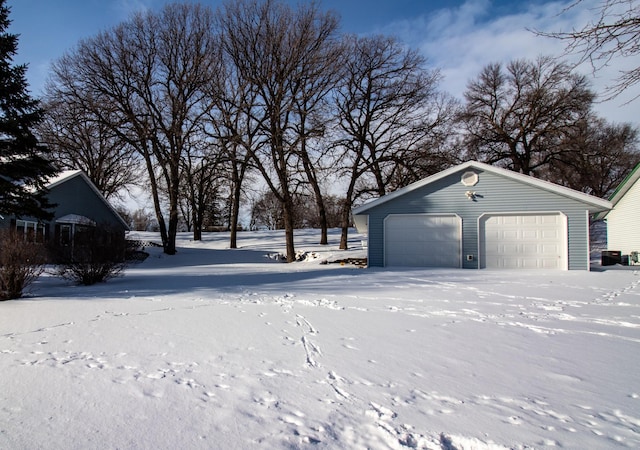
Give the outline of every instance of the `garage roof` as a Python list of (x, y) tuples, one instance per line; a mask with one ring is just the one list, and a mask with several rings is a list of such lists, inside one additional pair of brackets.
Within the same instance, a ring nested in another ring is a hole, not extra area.
[(598, 212), (610, 210), (612, 206), (611, 202), (572, 189), (516, 172), (475, 161), (468, 161), (435, 174), (393, 192), (377, 199), (371, 201), (353, 209), (353, 214), (357, 224), (362, 221), (356, 216), (365, 214), (370, 209), (432, 183), (455, 173), (466, 170), (474, 169), (485, 172), (490, 172), (564, 196), (585, 203), (592, 214)]

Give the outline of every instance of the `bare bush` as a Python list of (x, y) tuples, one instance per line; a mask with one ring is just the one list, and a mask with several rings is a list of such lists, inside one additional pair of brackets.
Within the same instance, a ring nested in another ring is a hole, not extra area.
[(44, 249), (41, 244), (25, 242), (24, 236), (13, 231), (9, 230), (0, 230), (0, 300), (4, 300), (20, 298), (28, 286), (34, 282), (43, 271), (45, 259)]
[(65, 246), (58, 244), (51, 247), (53, 258), (57, 264), (56, 275), (82, 285), (91, 285), (108, 280), (121, 275), (126, 266), (125, 256), (126, 242), (123, 234), (115, 232), (105, 227), (88, 227), (79, 235), (75, 235), (73, 244)]

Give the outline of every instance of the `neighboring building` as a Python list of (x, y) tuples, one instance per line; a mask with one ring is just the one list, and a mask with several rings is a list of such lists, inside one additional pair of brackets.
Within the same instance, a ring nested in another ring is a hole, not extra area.
[(640, 164), (638, 164), (630, 174), (623, 181), (609, 199), (613, 205), (613, 209), (604, 216), (607, 224), (607, 248), (611, 250), (620, 251), (622, 255), (629, 255), (633, 252), (640, 252)]
[(0, 228), (12, 227), (25, 234), (25, 239), (30, 241), (43, 242), (53, 239), (63, 245), (70, 245), (73, 241), (78, 239), (87, 228), (96, 226), (107, 227), (114, 232), (123, 234), (128, 230), (128, 226), (90, 180), (85, 173), (79, 170), (64, 171), (47, 183), (49, 202), (54, 205), (54, 217), (49, 222), (39, 222), (35, 219), (24, 217), (12, 217), (0, 218)]
[(611, 202), (532, 177), (478, 162), (470, 161), (433, 175), (354, 209), (353, 213), (358, 231), (368, 234), (368, 266), (406, 266), (503, 269), (518, 268), (570, 269), (590, 270), (589, 221), (591, 214), (611, 209)]

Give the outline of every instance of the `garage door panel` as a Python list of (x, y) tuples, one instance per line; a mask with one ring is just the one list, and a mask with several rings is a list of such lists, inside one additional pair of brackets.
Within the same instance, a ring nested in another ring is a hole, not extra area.
[(558, 232), (556, 231), (558, 230), (541, 230), (538, 236), (540, 239), (547, 240), (555, 240), (559, 238), (560, 237)]
[(553, 254), (558, 255), (562, 253), (562, 249), (560, 246), (552, 244), (548, 244), (550, 245), (542, 245), (542, 252), (546, 254)]
[(558, 213), (536, 213), (534, 214), (491, 214), (481, 218), (480, 226), (481, 258), (481, 267), (494, 268), (538, 268), (557, 269), (566, 268), (566, 224), (565, 217)]
[(503, 231), (496, 233), (496, 236), (501, 239), (509, 239), (507, 240), (517, 239), (520, 237), (518, 231), (514, 230), (503, 230)]
[(385, 239), (384, 243), (385, 259), (385, 265), (390, 266), (445, 267), (460, 267), (461, 218), (453, 215), (438, 216), (428, 215), (389, 215), (385, 221)]

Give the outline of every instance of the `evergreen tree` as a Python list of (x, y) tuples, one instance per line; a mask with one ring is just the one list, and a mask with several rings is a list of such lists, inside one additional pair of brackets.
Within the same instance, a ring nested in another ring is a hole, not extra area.
[(46, 149), (38, 145), (32, 129), (42, 118), (42, 111), (38, 101), (30, 96), (26, 79), (26, 65), (13, 65), (13, 58), (17, 51), (18, 36), (6, 31), (11, 22), (9, 18), (10, 8), (5, 5), (6, 0), (0, 0), (0, 215), (12, 215), (45, 219), (51, 215), (46, 209), (51, 207), (46, 198), (45, 182), (47, 178), (55, 174), (56, 170), (46, 156)]

